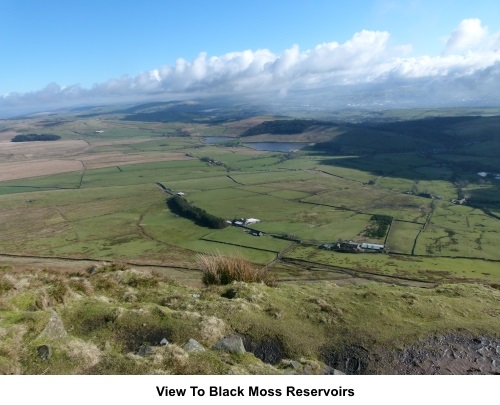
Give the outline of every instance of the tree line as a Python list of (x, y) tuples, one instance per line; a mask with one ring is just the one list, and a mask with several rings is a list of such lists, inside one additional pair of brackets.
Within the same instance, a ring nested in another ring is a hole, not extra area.
[(13, 139), (12, 137), (11, 142), (22, 142), (41, 141), (53, 141), (61, 139), (61, 137), (57, 135), (47, 134), (26, 134), (22, 135), (16, 135)]
[(215, 229), (221, 229), (227, 227), (228, 225), (224, 219), (208, 213), (204, 210), (189, 203), (182, 196), (175, 195), (167, 200), (167, 205), (171, 211), (185, 218), (193, 220), (197, 225)]

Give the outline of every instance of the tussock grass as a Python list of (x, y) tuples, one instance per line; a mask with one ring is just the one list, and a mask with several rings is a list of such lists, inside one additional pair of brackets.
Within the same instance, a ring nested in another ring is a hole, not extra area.
[(263, 283), (270, 286), (275, 284), (274, 278), (264, 269), (258, 269), (251, 263), (240, 257), (232, 257), (224, 256), (219, 253), (214, 253), (210, 254), (201, 254), (197, 255), (197, 262), (203, 273), (202, 277), (202, 281), (206, 286), (211, 285), (226, 285), (236, 281), (240, 281), (248, 283)]

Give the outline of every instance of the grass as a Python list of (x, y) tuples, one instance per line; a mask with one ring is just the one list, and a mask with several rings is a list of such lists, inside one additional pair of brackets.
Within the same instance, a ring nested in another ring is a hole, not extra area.
[(283, 240), (273, 238), (270, 236), (252, 236), (249, 231), (238, 227), (229, 227), (222, 230), (218, 230), (210, 234), (203, 237), (203, 240), (207, 240), (224, 243), (231, 245), (241, 245), (241, 246), (269, 251), (278, 252), (284, 248), (285, 248), (288, 242)]
[(270, 273), (264, 269), (257, 269), (249, 262), (241, 258), (224, 256), (219, 253), (201, 254), (197, 256), (197, 262), (202, 271), (202, 281), (205, 286), (214, 285), (226, 285), (236, 281), (251, 283), (263, 283), (267, 285), (273, 285), (275, 282)]
[[(323, 281), (298, 285), (277, 283), (273, 288), (266, 286), (248, 262), (221, 255), (205, 255), (199, 260), (215, 272), (220, 269), (249, 281), (195, 288), (183, 286), (157, 273), (136, 271), (120, 265), (103, 266), (91, 273), (74, 274), (48, 270), (37, 273), (20, 269), (9, 276), (15, 288), (0, 290), (0, 327), (2, 331), (0, 346), (0, 369), (2, 373), (31, 374), (229, 374), (237, 372), (245, 374), (280, 374), (284, 371), (280, 358), (311, 364), (318, 374), (324, 369), (324, 352), (359, 345), (379, 360), (370, 364), (369, 373), (386, 373), (393, 365), (387, 360), (399, 350), (426, 338), (456, 333), (468, 336), (485, 336), (500, 337), (500, 291), (489, 287), (473, 284), (444, 284), (434, 288), (422, 289), (375, 283), (342, 287)], [(210, 349), (217, 340), (226, 335), (236, 333), (244, 336), (256, 346), (271, 345), (279, 349), (280, 356), (274, 364), (265, 363), (255, 354), (234, 355)], [(46, 332), (53, 309), (68, 335), (48, 339)], [(207, 349), (204, 353), (188, 353), (182, 348), (189, 339), (195, 339)], [(36, 353), (39, 345), (49, 345), (52, 355), (48, 362), (40, 359)], [(149, 347), (150, 355), (138, 355), (143, 346)], [(158, 343), (165, 337), (171, 343), (165, 347)], [(51, 285), (64, 286), (64, 295), (61, 289), (46, 289)]]
[[(252, 120), (235, 121), (218, 125), (120, 121), (116, 114), (99, 119), (92, 117), (73, 119), (53, 127), (55, 133), (66, 139), (86, 139), (91, 145), (85, 152), (98, 162), (103, 153), (115, 152), (142, 157), (161, 156), (173, 151), (192, 156), (185, 160), (128, 164), (55, 175), (0, 182), (0, 217), (3, 227), (0, 236), (0, 252), (115, 259), (131, 259), (173, 262), (183, 255), (187, 261), (192, 261), (198, 252), (210, 253), (217, 248), (226, 255), (242, 254), (252, 262), (263, 264), (270, 262), (287, 243), (269, 236), (254, 237), (234, 228), (212, 233), (174, 215), (165, 205), (166, 196), (154, 183), (159, 181), (172, 190), (187, 192), (187, 199), (206, 211), (226, 219), (256, 217), (263, 221), (254, 227), (267, 233), (292, 234), (307, 241), (334, 242), (340, 239), (362, 240), (371, 215), (388, 215), (396, 218), (388, 242), (392, 251), (410, 255), (417, 234), (429, 217), (432, 200), (402, 193), (418, 186), (419, 191), (443, 196), (444, 201), (437, 201), (429, 223), (419, 237), (414, 253), (436, 257), (423, 259), (426, 265), (407, 267), (403, 260), (395, 267), (380, 259), (354, 259), (350, 265), (377, 269), (393, 274), (419, 273), (424, 278), (429, 277), (435, 266), (439, 267), (439, 280), (453, 279), (496, 279), (497, 275), (479, 260), (476, 273), (438, 256), (471, 257), (498, 260), (498, 220), (483, 213), (481, 204), (497, 213), (498, 184), (479, 179), (474, 169), (470, 174), (462, 169), (464, 163), (496, 165), (495, 156), (458, 154), (390, 153), (385, 149), (368, 155), (329, 156), (309, 150), (289, 155), (278, 153), (256, 153), (245, 148), (201, 144), (199, 138), (225, 131), (235, 136), (249, 127)], [(481, 137), (491, 132), (499, 120), (491, 118), (478, 129), (472, 121), (453, 126), (461, 140), (470, 137), (477, 130)], [(478, 208), (455, 206), (446, 201), (456, 196), (455, 184), (449, 179), (454, 176), (462, 182), (463, 193), (480, 202)], [(32, 120), (16, 124), (25, 132), (42, 133), (43, 121)], [(299, 255), (322, 258), (326, 262), (338, 260), (307, 249)], [(199, 160), (207, 156), (223, 162), (227, 167), (210, 165)], [(321, 137), (343, 137), (336, 131), (322, 133)], [(473, 144), (475, 152), (482, 153), (483, 143)], [(343, 145), (353, 149), (356, 145), (342, 138)], [(371, 133), (361, 131), (355, 136), (368, 137)], [(194, 136), (178, 136), (178, 129)], [(396, 147), (405, 148), (403, 136)], [(54, 159), (64, 159), (51, 149)], [(440, 114), (420, 111), (420, 114)], [(136, 137), (142, 141), (130, 143)]]
[(422, 225), (418, 224), (398, 221), (394, 221), (392, 226), (390, 230), (390, 234), (387, 240), (387, 245), (390, 251), (396, 253), (411, 254), (413, 249), (414, 243), (417, 236), (422, 229)]
[(287, 253), (286, 257), (301, 259), (356, 270), (398, 276), (418, 280), (442, 283), (449, 282), (496, 283), (500, 282), (500, 272), (498, 268), (498, 262), (463, 258), (441, 257), (410, 256), (394, 254), (361, 254), (339, 253), (321, 250), (315, 247), (297, 246)]

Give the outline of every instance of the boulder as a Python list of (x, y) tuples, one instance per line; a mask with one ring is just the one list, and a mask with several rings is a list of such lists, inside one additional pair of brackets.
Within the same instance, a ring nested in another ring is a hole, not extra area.
[(183, 349), (187, 352), (203, 352), (206, 350), (200, 343), (193, 339), (189, 339), (189, 340), (183, 347)]
[(63, 339), (67, 337), (67, 332), (65, 329), (61, 319), (54, 309), (50, 309), (51, 315), (48, 322), (46, 326), (42, 332), (39, 336), (39, 338), (44, 339), (49, 339), (53, 340), (58, 339)]
[(237, 335), (229, 335), (224, 337), (215, 343), (212, 348), (214, 350), (220, 350), (227, 351), (233, 353), (240, 354), (244, 354), (245, 350), (242, 338)]

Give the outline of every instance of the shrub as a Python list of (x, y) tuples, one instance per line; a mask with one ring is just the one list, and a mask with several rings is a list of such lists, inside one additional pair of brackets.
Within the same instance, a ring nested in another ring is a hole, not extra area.
[(197, 262), (203, 273), (202, 282), (206, 285), (226, 285), (236, 281), (240, 281), (250, 283), (255, 282), (259, 283), (261, 282), (270, 285), (274, 285), (274, 280), (266, 270), (255, 268), (250, 262), (238, 257), (231, 257), (223, 256), (217, 252), (213, 254), (199, 254), (197, 257)]

